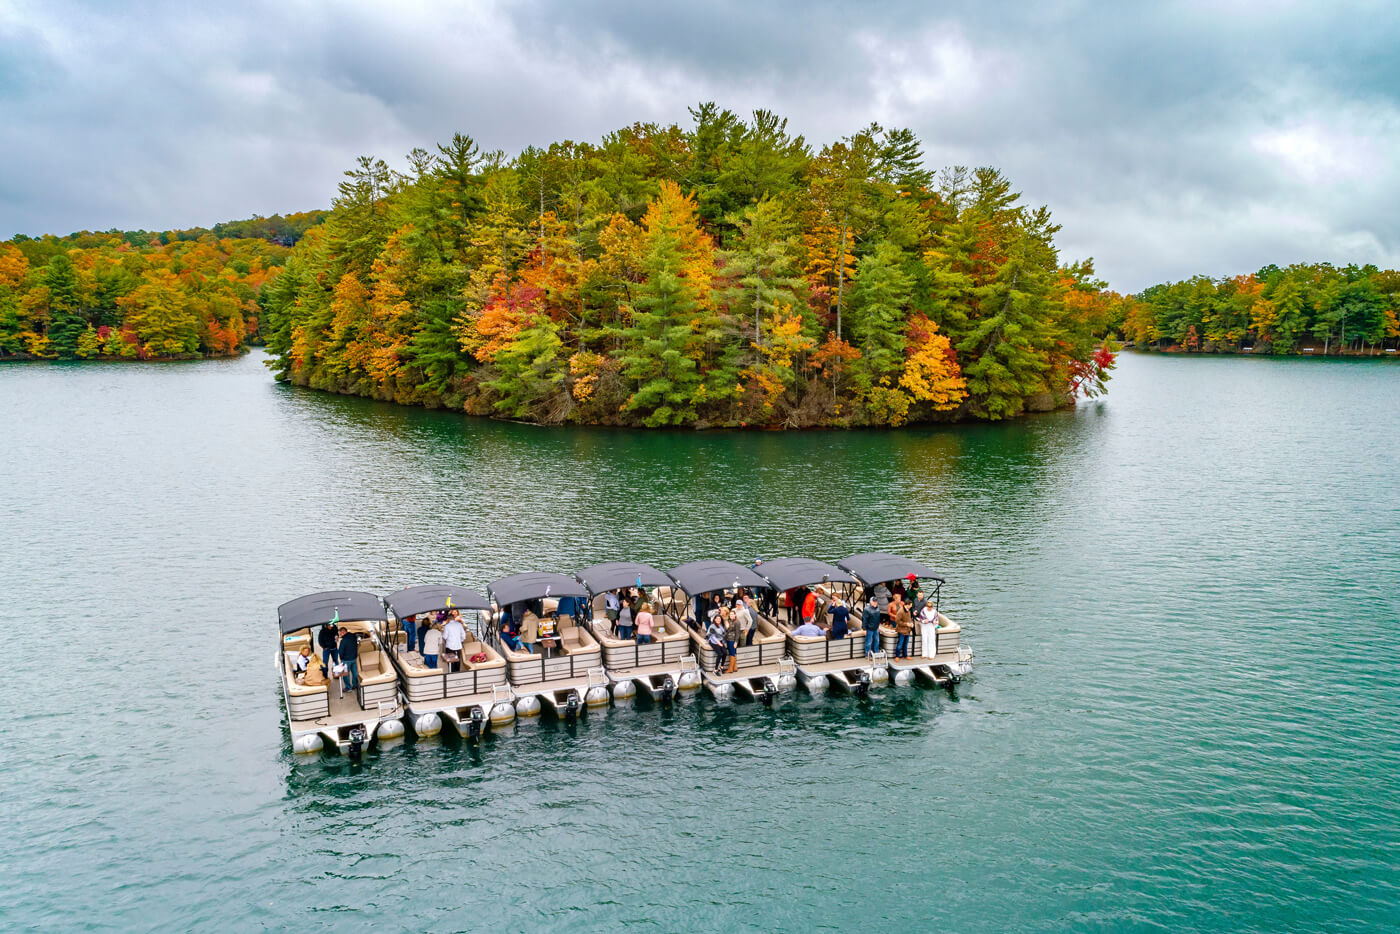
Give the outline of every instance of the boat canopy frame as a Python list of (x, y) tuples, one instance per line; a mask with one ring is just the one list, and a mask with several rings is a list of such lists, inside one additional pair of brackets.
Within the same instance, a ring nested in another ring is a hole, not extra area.
[(375, 594), (358, 591), (328, 591), (305, 595), (278, 606), (279, 625), (282, 635), (333, 622), (366, 621), (383, 622), (386, 618), (386, 610), (383, 600)]
[(797, 588), (821, 584), (843, 584), (854, 585), (860, 582), (845, 569), (818, 560), (805, 558), (784, 558), (764, 562), (754, 570), (767, 580), (772, 588), (780, 592), (790, 591)]
[(637, 562), (609, 562), (591, 566), (575, 573), (575, 577), (588, 592), (590, 599), (602, 594), (632, 587), (676, 587), (677, 583), (670, 575), (649, 565)]
[(488, 611), (492, 608), (489, 599), (477, 591), (463, 586), (427, 584), (407, 587), (383, 598), (385, 604), (400, 620), (423, 613), (451, 609), (466, 611)]
[(933, 592), (935, 609), (939, 609), (941, 604), (941, 589), (945, 582), (943, 577), (922, 563), (899, 555), (881, 552), (855, 554), (837, 562), (838, 566), (854, 575), (867, 590), (877, 584), (906, 579), (911, 574), (920, 579), (927, 579), (934, 582)]
[(575, 577), (551, 572), (527, 572), (499, 579), (488, 585), (488, 593), (501, 610), (514, 603), (548, 597), (565, 597), (590, 598), (587, 589)]

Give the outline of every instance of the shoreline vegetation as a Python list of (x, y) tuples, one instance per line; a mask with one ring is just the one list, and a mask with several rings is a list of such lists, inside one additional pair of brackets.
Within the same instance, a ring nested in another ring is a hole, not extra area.
[(296, 242), (311, 227), (321, 222), (327, 212), (318, 211), (217, 224), (215, 228), (160, 232), (136, 231), (77, 232), (68, 236), (17, 237), (0, 244), (0, 360), (153, 360), (235, 356), (261, 340), (259, 299), (263, 286), (278, 274)]
[(1092, 262), (1060, 264), (1049, 209), (1027, 207), (995, 168), (927, 170), (914, 134), (875, 126), (815, 150), (771, 113), (757, 110), (749, 121), (707, 103), (691, 110), (692, 126), (637, 124), (609, 134), (597, 144), (564, 141), (507, 158), (459, 134), (449, 143), (410, 153), (403, 173), (369, 156), (348, 172), (326, 222), (308, 232), (261, 294), (262, 331), (277, 379), (329, 391), (545, 424), (720, 427), (833, 427), (1002, 418), (1059, 407), (1104, 390), (1114, 353), (1098, 339), (1123, 312), (1123, 300), (1093, 278)]
[(1180, 353), (1323, 356), (1394, 356), (1400, 345), (1400, 272), (1370, 265), (1338, 267), (1325, 263), (1279, 266), (1269, 265), (1252, 274), (1214, 279), (1203, 276), (1153, 286), (1127, 300), (1119, 333), (1135, 350)]

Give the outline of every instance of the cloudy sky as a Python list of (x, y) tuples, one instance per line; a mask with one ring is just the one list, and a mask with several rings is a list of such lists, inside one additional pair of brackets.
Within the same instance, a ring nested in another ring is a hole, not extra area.
[(460, 3), (450, 12), (409, 3), (193, 3), (0, 0), (0, 236), (114, 228), (167, 229), (328, 205), (342, 171), (362, 152), (394, 159), (462, 131), (506, 152), (563, 138), (591, 140), (633, 121), (688, 121), (686, 106), (708, 99), (740, 112), (773, 108), (812, 143), (829, 141), (874, 121), (917, 131), (931, 166), (992, 164), (1004, 169), (1030, 201), (1049, 204), (1060, 222), (1064, 258), (1094, 257), (1100, 274), (1126, 292), (1166, 279), (1247, 272), (1265, 263), (1322, 260), (1400, 265), (1400, 3), (1181, 2), (901, 2), (876, 5), (812, 0)]

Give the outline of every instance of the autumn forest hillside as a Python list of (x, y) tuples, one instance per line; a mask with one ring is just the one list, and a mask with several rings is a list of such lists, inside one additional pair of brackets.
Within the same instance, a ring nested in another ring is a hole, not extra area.
[(0, 245), (0, 359), (157, 359), (234, 354), (259, 340), (259, 302), (262, 286), (280, 270), (291, 249), (307, 229), (323, 221), (326, 211), (221, 223), (211, 230), (79, 232), (68, 236), (16, 237)]

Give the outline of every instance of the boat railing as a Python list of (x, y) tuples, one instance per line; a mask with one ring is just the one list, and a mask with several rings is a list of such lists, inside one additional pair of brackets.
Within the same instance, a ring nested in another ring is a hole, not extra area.
[(528, 659), (508, 659), (509, 679), (512, 684), (519, 685), (537, 684), (549, 681), (583, 677), (590, 668), (598, 667), (601, 663), (601, 653), (597, 648), (581, 654), (563, 654), (545, 658), (541, 653)]
[(864, 658), (864, 641), (862, 632), (861, 636), (846, 636), (835, 640), (823, 637), (788, 637), (790, 653), (798, 665), (809, 665), (835, 661), (855, 660)]
[(373, 707), (378, 708), (380, 704), (387, 701), (393, 708), (397, 709), (397, 679), (366, 684), (362, 677), (356, 689), (356, 698), (361, 710), (368, 710)]
[(484, 692), (506, 682), (506, 666), (504, 664), (455, 672), (444, 670), (418, 675), (404, 672), (405, 693), (408, 699), (415, 702), (473, 695)]
[[(766, 642), (755, 641), (752, 645), (736, 646), (737, 669), (761, 666), (777, 662), (787, 655), (786, 639)], [(712, 670), (716, 663), (716, 652), (709, 642), (693, 630), (692, 639), (700, 663), (708, 670)]]

